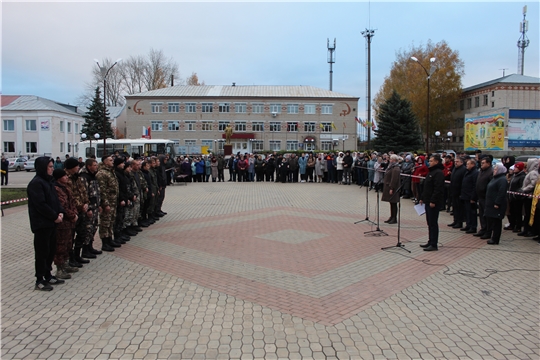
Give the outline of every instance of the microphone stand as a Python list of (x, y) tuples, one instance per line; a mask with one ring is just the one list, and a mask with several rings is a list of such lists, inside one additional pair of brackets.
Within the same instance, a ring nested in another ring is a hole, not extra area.
[(397, 244), (394, 246), (384, 247), (380, 249), (383, 250), (395, 248), (399, 248), (411, 253), (411, 251), (405, 248), (405, 245), (401, 243), (400, 238), (400, 230), (401, 210), (401, 196), (400, 192), (403, 186), (403, 184), (397, 189), (395, 194), (397, 195), (399, 200), (398, 203), (398, 225), (397, 240)]
[[(368, 174), (368, 186), (366, 186), (366, 218), (363, 220), (358, 221), (354, 222), (354, 224), (358, 224), (363, 222), (367, 222), (372, 224), (373, 225), (377, 225), (377, 230), (378, 228), (378, 222), (377, 224), (369, 219), (369, 175), (369, 171)], [(377, 201), (379, 196), (377, 192)]]
[(377, 223), (372, 222), (375, 226), (376, 224), (376, 229), (371, 231), (363, 232), (367, 236), (373, 235), (371, 236), (388, 236), (388, 234), (387, 233), (380, 229), (380, 199), (379, 201), (380, 193), (380, 185), (383, 179), (382, 177), (376, 185), (377, 201), (377, 205), (376, 209), (377, 213)]

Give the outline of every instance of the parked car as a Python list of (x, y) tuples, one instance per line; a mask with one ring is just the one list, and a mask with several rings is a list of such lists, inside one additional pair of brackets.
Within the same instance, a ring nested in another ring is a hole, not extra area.
[(8, 161), (9, 161), (9, 165), (8, 170), (20, 171), (24, 169), (24, 164), (26, 160), (25, 158), (9, 158)]
[(24, 164), (24, 169), (28, 172), (35, 170), (34, 164), (35, 160), (33, 159), (28, 159)]
[(532, 158), (536, 158), (540, 159), (540, 155), (521, 155), (523, 156), (519, 156), (514, 160), (517, 162), (522, 162), (527, 163), (528, 159)]

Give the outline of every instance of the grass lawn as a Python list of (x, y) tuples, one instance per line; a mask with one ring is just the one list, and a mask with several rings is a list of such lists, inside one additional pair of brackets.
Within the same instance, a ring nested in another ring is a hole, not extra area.
[[(27, 197), (27, 193), (25, 188), (2, 188), (1, 191), (1, 202), (25, 198)], [(24, 202), (19, 202), (11, 204), (2, 205), (3, 208), (13, 207), (15, 206), (26, 205), (28, 201), (22, 201)]]

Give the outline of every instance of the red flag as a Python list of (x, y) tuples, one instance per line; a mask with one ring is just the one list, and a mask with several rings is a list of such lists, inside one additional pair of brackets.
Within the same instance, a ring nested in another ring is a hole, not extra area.
[(372, 128), (372, 130), (376, 130), (377, 126), (376, 127), (375, 119), (373, 119)]
[(343, 127), (346, 128), (346, 124), (347, 123), (343, 122)]
[(360, 120), (356, 117), (355, 116), (355, 120), (358, 124), (362, 124)]
[(149, 140), (150, 138), (151, 140), (151, 127), (148, 127), (148, 136), (147, 134)]

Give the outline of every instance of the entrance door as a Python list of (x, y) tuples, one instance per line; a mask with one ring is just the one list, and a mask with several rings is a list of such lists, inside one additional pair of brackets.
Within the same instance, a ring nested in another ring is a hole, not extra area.
[(315, 144), (313, 143), (304, 143), (305, 150), (309, 152), (310, 151), (315, 151)]
[(247, 140), (234, 140), (236, 141), (230, 143), (233, 147), (232, 151), (235, 156), (239, 151), (242, 155), (243, 154), (246, 152), (248, 152), (248, 144)]

